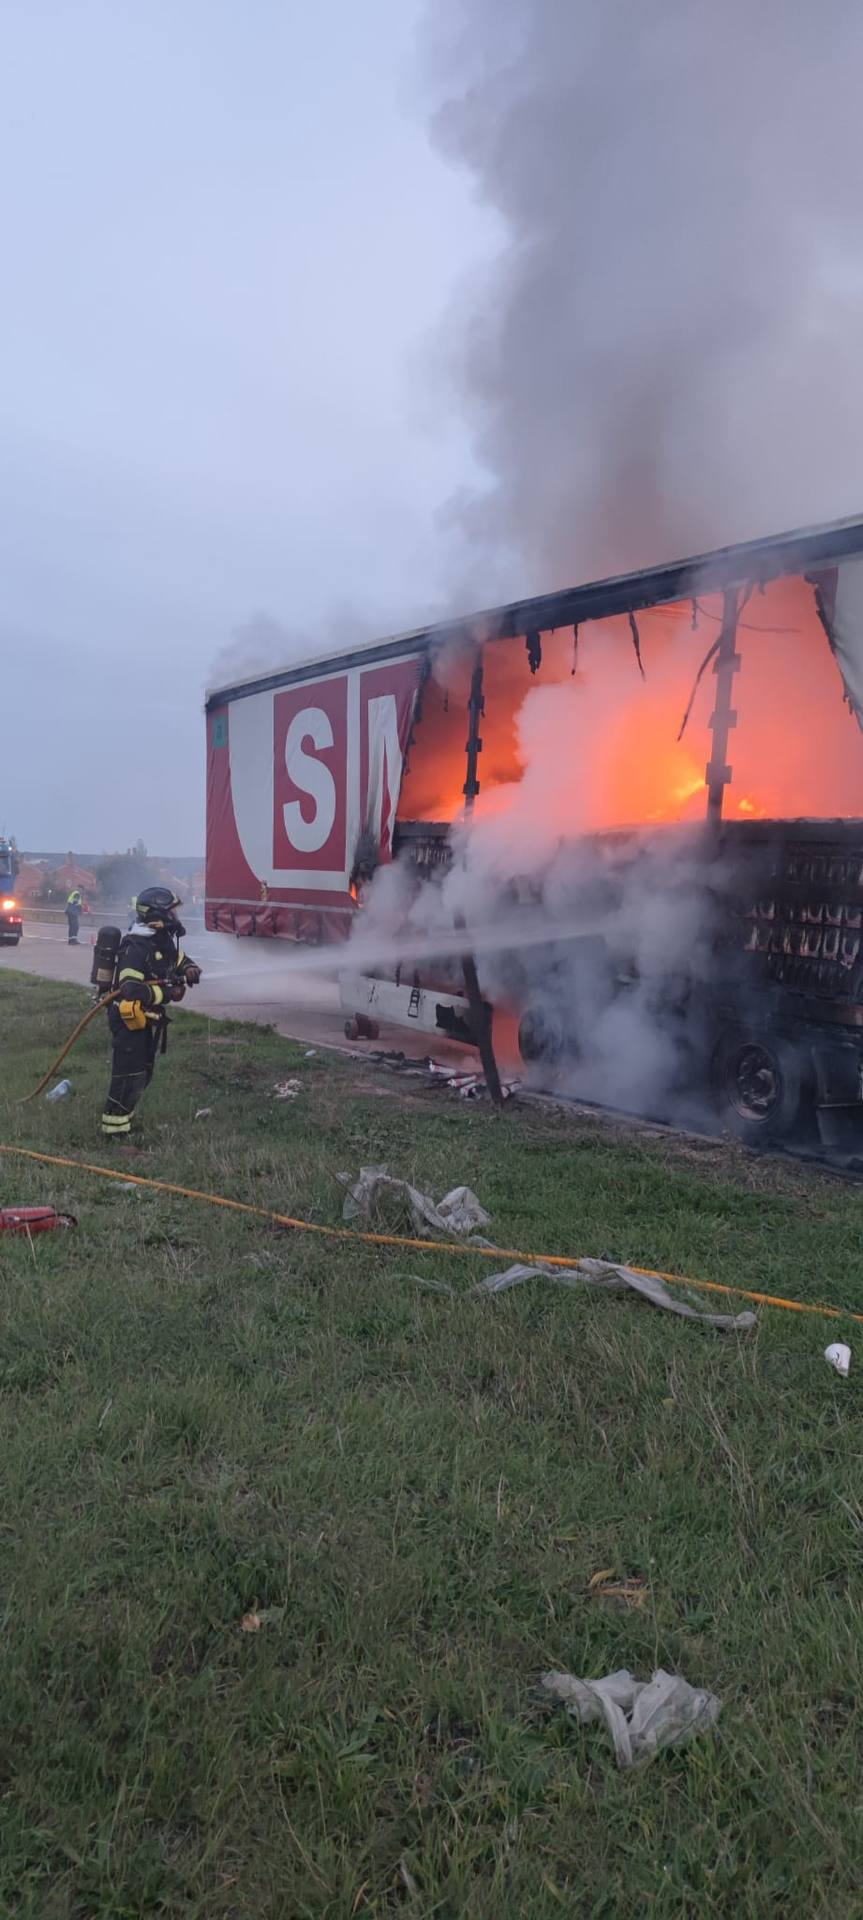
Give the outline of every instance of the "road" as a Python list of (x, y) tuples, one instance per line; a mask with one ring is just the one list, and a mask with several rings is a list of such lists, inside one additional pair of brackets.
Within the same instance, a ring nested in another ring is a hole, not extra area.
[[(252, 942), (227, 935), (202, 932), (188, 939), (189, 950), (204, 969), (202, 981), (188, 996), (184, 1005), (199, 1013), (235, 1018), (270, 1025), (282, 1034), (311, 1046), (328, 1046), (355, 1052), (365, 1046), (401, 1050), (410, 1058), (434, 1057), (468, 1067), (477, 1059), (473, 1050), (389, 1023), (381, 1023), (379, 1038), (371, 1043), (347, 1043), (336, 977), (324, 971), (315, 971), (315, 950), (308, 951), (308, 967), (293, 945), (277, 940)], [(24, 937), (18, 947), (0, 945), (0, 972), (10, 969), (88, 986), (92, 957), (92, 934), (82, 925), (80, 946), (69, 946), (64, 925), (34, 924), (32, 931), (25, 925)], [(182, 1006), (173, 1011), (182, 1017)]]

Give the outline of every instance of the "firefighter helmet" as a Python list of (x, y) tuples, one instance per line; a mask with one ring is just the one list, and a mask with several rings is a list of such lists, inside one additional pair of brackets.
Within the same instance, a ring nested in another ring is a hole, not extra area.
[(169, 887), (153, 886), (144, 889), (137, 895), (137, 913), (139, 921), (147, 925), (172, 925), (176, 918), (176, 910), (182, 903)]

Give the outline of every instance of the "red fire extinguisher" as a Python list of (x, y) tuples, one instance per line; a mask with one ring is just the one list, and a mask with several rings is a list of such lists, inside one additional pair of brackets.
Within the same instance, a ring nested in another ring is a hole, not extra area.
[(31, 1234), (63, 1227), (74, 1227), (77, 1223), (73, 1216), (56, 1211), (53, 1207), (13, 1207), (0, 1208), (0, 1230), (17, 1231)]

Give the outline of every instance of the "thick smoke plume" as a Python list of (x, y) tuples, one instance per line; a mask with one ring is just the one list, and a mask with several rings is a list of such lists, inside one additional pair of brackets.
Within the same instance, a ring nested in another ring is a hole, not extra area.
[[(504, 243), (489, 277), (448, 324), (448, 345), (488, 486), (451, 507), (493, 578), (518, 592), (550, 589), (860, 510), (858, 445), (863, 416), (858, 364), (863, 312), (863, 145), (858, 134), (863, 17), (851, 0), (830, 0), (817, 13), (799, 0), (717, 6), (696, 0), (437, 0), (429, 16), (430, 63), (438, 99), (434, 135), (501, 217)], [(661, 657), (648, 645), (646, 684), (635, 683), (606, 634), (596, 658), (567, 683), (531, 689), (515, 717), (520, 780), (499, 789), (455, 835), (455, 864), (432, 899), (419, 896), (407, 908), (416, 925), (463, 916), (480, 935), (482, 984), (496, 1003), (528, 1009), (534, 1033), (558, 1031), (573, 1090), (631, 1106), (679, 1110), (703, 1081), (710, 1041), (711, 956), (730, 876), (709, 858), (696, 825), (609, 842), (587, 837), (604, 824), (608, 789), (624, 787), (633, 822), (703, 817), (705, 741), (683, 768), (662, 704), (680, 635)], [(746, 656), (749, 707), (770, 664), (767, 627)], [(521, 901), (526, 922), (548, 926), (547, 948), (506, 943)], [(778, 798), (791, 755), (792, 726), (772, 786)], [(739, 784), (733, 798), (739, 811), (762, 811)], [(651, 782), (678, 806), (658, 810)], [(487, 950), (485, 933), (501, 928), (500, 951)]]
[(489, 567), (505, 553), (513, 590), (540, 590), (685, 555), (723, 543), (853, 513), (861, 508), (863, 267), (863, 141), (860, 137), (863, 12), (854, 0), (762, 0), (649, 0), (435, 0), (429, 11), (428, 63), (436, 98), (434, 136), (444, 152), (473, 175), (478, 194), (501, 215), (505, 241), (493, 271), (449, 324), (449, 346), (489, 487), (453, 508), (472, 540), (487, 544)]

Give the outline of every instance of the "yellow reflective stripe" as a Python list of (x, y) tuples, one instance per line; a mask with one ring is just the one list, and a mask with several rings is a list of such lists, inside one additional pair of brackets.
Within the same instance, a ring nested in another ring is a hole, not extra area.
[(149, 984), (151, 993), (154, 997), (154, 1003), (156, 1006), (161, 1005), (164, 999), (164, 993), (162, 987), (152, 980)]
[(145, 980), (146, 976), (142, 971), (130, 967), (126, 967), (120, 970), (119, 981), (121, 982), (127, 979)]

